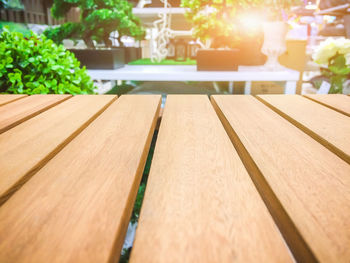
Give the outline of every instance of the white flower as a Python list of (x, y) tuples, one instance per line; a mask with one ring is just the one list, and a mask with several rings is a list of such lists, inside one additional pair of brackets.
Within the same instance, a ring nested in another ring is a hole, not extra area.
[(349, 39), (342, 38), (338, 39), (335, 43), (338, 49), (338, 51), (341, 55), (342, 54), (346, 55), (350, 53), (350, 39)]
[(321, 65), (328, 65), (328, 62), (330, 58), (337, 54), (337, 52), (340, 54), (344, 54), (345, 57), (347, 61), (348, 66), (350, 61), (349, 55), (350, 57), (350, 41), (349, 39), (341, 38), (335, 39), (331, 38), (327, 38), (325, 41), (321, 42), (319, 46), (315, 49), (315, 51), (313, 55), (313, 58), (315, 62)]

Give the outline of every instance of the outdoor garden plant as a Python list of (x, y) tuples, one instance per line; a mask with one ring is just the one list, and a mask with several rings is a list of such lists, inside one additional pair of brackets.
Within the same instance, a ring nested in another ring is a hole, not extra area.
[(321, 72), (323, 76), (327, 77), (330, 81), (331, 86), (328, 93), (342, 93), (344, 85), (347, 79), (350, 79), (350, 40), (343, 38), (336, 39), (328, 38), (320, 44), (315, 51), (313, 55), (313, 58), (315, 62), (321, 65)]
[(193, 24), (193, 33), (194, 37), (199, 39), (203, 42), (206, 42), (206, 47), (234, 47), (239, 39), (239, 29), (238, 24), (234, 23), (234, 19), (237, 15), (239, 6), (242, 11), (245, 5), (250, 5), (251, 9), (259, 0), (213, 0), (182, 0), (182, 7), (188, 8), (189, 11), (186, 14), (186, 18)]
[(124, 46), (121, 40), (121, 36), (128, 36), (132, 37), (136, 40), (140, 40), (144, 38), (145, 32), (141, 25), (140, 19), (133, 15), (132, 10), (132, 5), (126, 0), (54, 0), (52, 11), (53, 18), (62, 18), (72, 7), (79, 7), (80, 11), (80, 22), (75, 23), (69, 22), (57, 27), (46, 30), (44, 33), (47, 37), (53, 40), (57, 43), (61, 42), (65, 39), (83, 39), (87, 47), (91, 48), (95, 48), (93, 40), (98, 42), (103, 41), (106, 47), (111, 47), (112, 43), (110, 39), (111, 32), (118, 31), (118, 41), (120, 46)]
[(227, 47), (229, 48), (236, 47), (242, 38), (250, 37), (255, 38), (261, 25), (261, 21), (255, 25), (255, 30), (248, 31), (244, 28), (245, 21), (240, 20), (246, 20), (255, 16), (268, 20), (286, 20), (288, 17), (288, 12), (292, 6), (296, 6), (305, 1), (299, 0), (213, 0), (182, 0), (182, 6), (189, 9), (186, 15), (187, 19), (191, 21), (193, 28), (194, 37), (207, 42), (207, 48)]
[(27, 94), (63, 94), (67, 93), (72, 94), (93, 94), (93, 82), (87, 74), (85, 68), (80, 68), (80, 63), (73, 54), (69, 52), (61, 45), (56, 45), (53, 41), (48, 39), (44, 36), (38, 36), (31, 32), (28, 37), (24, 37), (21, 33), (15, 32), (11, 32), (5, 27), (0, 36), (0, 93)]

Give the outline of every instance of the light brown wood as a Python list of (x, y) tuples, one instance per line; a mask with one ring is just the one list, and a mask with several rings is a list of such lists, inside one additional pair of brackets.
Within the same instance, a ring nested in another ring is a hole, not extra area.
[(0, 94), (0, 106), (2, 106), (11, 102), (18, 100), (22, 98), (24, 98), (28, 95), (24, 95), (8, 94)]
[[(226, 96), (215, 95), (211, 98), (223, 122), (231, 126), (225, 125), (226, 129), (258, 188), (297, 259), (301, 262), (310, 262), (304, 256), (315, 256), (319, 262), (349, 262), (350, 256), (349, 246), (350, 242), (350, 166), (344, 161), (299, 129), (256, 99), (250, 96)], [(308, 249), (297, 245), (304, 240), (311, 251), (311, 255), (306, 254)], [(301, 240), (297, 239), (300, 234)]]
[(70, 141), (108, 106), (116, 97), (111, 95), (78, 95), (44, 112), (0, 135), (0, 205), (42, 166)]
[(146, 190), (130, 262), (202, 262), (291, 262), (291, 257), (279, 232), (220, 122), (206, 95), (169, 95), (166, 102)]
[(0, 107), (0, 133), (4, 132), (24, 121), (29, 119), (46, 110), (71, 97), (71, 95), (33, 95), (13, 102), (4, 106)]
[(28, 263), (53, 262), (117, 262), (131, 213), (158, 115), (161, 100), (159, 95), (129, 95), (120, 97), (83, 131), (54, 157), (0, 208), (0, 262), (6, 263), (13, 262), (24, 262)]
[(348, 96), (341, 94), (308, 94), (303, 96), (305, 96), (305, 97), (321, 104), (339, 112), (348, 116), (350, 116), (350, 99)]
[(350, 118), (342, 114), (317, 103), (298, 95), (259, 95), (257, 98), (270, 107), (280, 115), (285, 118), (336, 154), (341, 158), (350, 164)]

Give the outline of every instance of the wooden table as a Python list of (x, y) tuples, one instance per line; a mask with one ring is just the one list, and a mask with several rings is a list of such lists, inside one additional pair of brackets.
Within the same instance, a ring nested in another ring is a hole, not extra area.
[(84, 96), (52, 95), (18, 96), (0, 95), (0, 124), (0, 262), (8, 263), (13, 262), (118, 262), (119, 257), (153, 135), (159, 120), (159, 130), (130, 262), (294, 262), (350, 262), (350, 256), (350, 97), (337, 95), (304, 97), (296, 95), (262, 95), (257, 97), (240, 95), (215, 95), (209, 98), (205, 95), (168, 95), (161, 119), (159, 116), (161, 97), (157, 95), (124, 95), (119, 98), (111, 95), (94, 95)]

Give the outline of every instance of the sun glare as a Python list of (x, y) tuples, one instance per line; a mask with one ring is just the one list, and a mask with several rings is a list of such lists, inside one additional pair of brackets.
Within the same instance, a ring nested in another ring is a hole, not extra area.
[(264, 16), (256, 13), (244, 13), (239, 16), (238, 20), (243, 28), (246, 30), (251, 31), (255, 31), (259, 29), (262, 25), (265, 20), (266, 20)]

